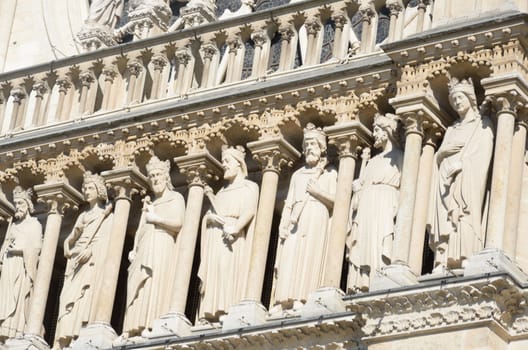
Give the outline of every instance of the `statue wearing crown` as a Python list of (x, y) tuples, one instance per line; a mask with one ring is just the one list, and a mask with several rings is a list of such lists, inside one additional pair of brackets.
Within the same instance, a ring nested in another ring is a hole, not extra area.
[(430, 245), (435, 253), (435, 272), (441, 272), (446, 269), (463, 268), (465, 260), (484, 248), (483, 206), (489, 169), (493, 148), (493, 133), (491, 121), (486, 117), (482, 117), (478, 109), (475, 91), (471, 78), (460, 80), (453, 78), (449, 84), (449, 102), (460, 118), (447, 129), (443, 141), (435, 156), (427, 228), (430, 235)]
[(235, 147), (224, 147), (222, 151), (222, 165), (226, 183), (214, 196), (211, 188), (207, 187), (205, 192), (211, 205), (204, 217), (202, 222), (201, 249), (201, 261), (198, 273), (201, 283), (200, 293), (201, 299), (198, 318), (202, 321), (213, 322), (218, 321), (220, 316), (226, 313), (231, 306), (239, 303), (242, 299), (247, 286), (252, 243), (258, 202), (259, 189), (256, 183), (247, 179), (248, 174), (245, 159), (245, 152), (242, 146)]
[(139, 336), (144, 330), (148, 332), (152, 325), (154, 320), (169, 312), (171, 297), (176, 270), (176, 260), (178, 249), (178, 235), (183, 223), (185, 208), (183, 196), (174, 190), (170, 176), (170, 162), (160, 160), (154, 155), (146, 165), (147, 173), (153, 197), (145, 197), (139, 225), (135, 235), (134, 246), (128, 256), (130, 263), (128, 270), (127, 293), (126, 309), (123, 330), (123, 337)]
[(42, 227), (38, 220), (31, 215), (34, 211), (30, 190), (24, 190), (20, 186), (16, 186), (13, 192), (13, 198), (15, 209), (14, 219), (10, 223), (0, 253), (0, 344), (7, 338), (13, 338), (22, 335), (30, 313), (29, 306), (36, 275), (38, 259), (42, 244)]
[(104, 269), (104, 261), (106, 257), (108, 243), (112, 226), (112, 206), (107, 204), (108, 198), (104, 179), (99, 175), (86, 172), (83, 177), (82, 193), (88, 208), (79, 215), (71, 232), (64, 241), (64, 255), (67, 260), (64, 282), (60, 297), (59, 313), (55, 335), (55, 344), (62, 348), (69, 345), (72, 340), (78, 336), (81, 328), (95, 321), (95, 311), (93, 306), (96, 305), (99, 285)]
[(303, 150), (306, 164), (292, 174), (287, 197), (285, 201), (279, 228), (279, 238), (275, 270), (275, 284), (272, 304), (275, 304), (273, 312), (280, 307), (284, 310), (290, 309), (297, 310), (306, 301), (308, 294), (321, 286), (324, 270), (324, 259), (329, 232), (337, 183), (337, 171), (333, 168), (328, 166), (326, 136), (324, 132), (310, 123), (304, 129)]
[(385, 266), (390, 265), (392, 257), (392, 248), (394, 237), (394, 228), (396, 216), (399, 205), (399, 191), (403, 161), (403, 152), (400, 145), (399, 132), (399, 117), (393, 114), (388, 113), (384, 115), (377, 114), (374, 119), (373, 127), (374, 147), (380, 151), (366, 163), (359, 176), (352, 184), (353, 194), (351, 206), (351, 229), (347, 238), (347, 254), (349, 265), (349, 273), (347, 285), (348, 292), (361, 291), (368, 291), (372, 277)]

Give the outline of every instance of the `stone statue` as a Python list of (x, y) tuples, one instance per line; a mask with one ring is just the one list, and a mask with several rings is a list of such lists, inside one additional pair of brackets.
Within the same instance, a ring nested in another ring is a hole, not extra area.
[(79, 215), (72, 231), (64, 241), (64, 255), (67, 259), (64, 283), (60, 297), (59, 313), (55, 335), (55, 343), (62, 347), (66, 346), (78, 335), (81, 328), (94, 321), (94, 311), (93, 306), (97, 301), (97, 295), (103, 272), (107, 246), (111, 231), (113, 215), (111, 205), (106, 205), (108, 198), (104, 179), (99, 175), (86, 172), (83, 177), (82, 193), (88, 205), (87, 209)]
[(442, 143), (435, 156), (434, 168), (432, 182), (431, 202), (429, 208), (428, 228), (431, 246), (435, 254), (435, 272), (446, 268), (450, 269), (463, 267), (463, 261), (484, 248), (484, 230), (482, 223), (483, 203), (493, 147), (493, 133), (491, 121), (487, 118), (481, 116), (477, 107), (477, 101), (473, 84), (471, 79), (464, 80), (452, 79), (449, 85), (449, 102), (459, 116), (458, 120), (447, 129)]
[(93, 0), (90, 5), (88, 17), (85, 22), (88, 25), (96, 25), (108, 27), (111, 29), (115, 28), (123, 12), (124, 4), (124, 0)]
[(22, 335), (30, 313), (29, 306), (37, 269), (37, 264), (42, 244), (42, 226), (36, 218), (30, 215), (33, 211), (33, 205), (30, 190), (23, 190), (20, 186), (16, 186), (13, 192), (13, 197), (15, 208), (14, 221), (10, 223), (0, 253), (0, 341)]
[(224, 178), (228, 183), (214, 196), (211, 189), (207, 189), (206, 193), (211, 203), (211, 208), (206, 214), (202, 222), (202, 228), (201, 261), (198, 275), (201, 281), (201, 300), (199, 312), (199, 318), (207, 321), (217, 321), (220, 315), (227, 313), (229, 307), (240, 302), (246, 289), (256, 213), (257, 209), (259, 189), (257, 184), (247, 179), (247, 168), (245, 162), (245, 152), (242, 146), (223, 148), (222, 157), (222, 163), (224, 170)]
[(140, 335), (143, 330), (147, 330), (151, 327), (154, 320), (169, 312), (173, 282), (176, 271), (175, 261), (178, 248), (177, 236), (181, 228), (183, 222), (185, 207), (183, 196), (174, 190), (170, 178), (170, 161), (160, 161), (155, 155), (147, 164), (146, 168), (154, 198), (153, 202), (147, 195), (144, 201), (144, 206), (139, 226), (136, 233), (133, 250), (129, 254), (130, 265), (128, 271), (127, 297), (125, 318), (123, 327), (124, 337)]
[(326, 156), (327, 147), (325, 133), (310, 123), (304, 130), (303, 151), (307, 163), (292, 175), (289, 188), (282, 215), (279, 230), (279, 242), (275, 269), (275, 278), (274, 303), (284, 309), (296, 309), (304, 303), (309, 293), (317, 289), (320, 285), (324, 268), (324, 259), (337, 183), (337, 171), (327, 166), (328, 162)]
[(380, 150), (378, 154), (371, 158), (361, 172), (360, 176), (352, 183), (353, 193), (351, 208), (351, 229), (347, 242), (347, 247), (349, 251), (349, 275), (347, 286), (349, 291), (359, 290), (368, 291), (370, 279), (377, 270), (391, 263), (391, 255), (394, 236), (394, 227), (398, 206), (400, 180), (403, 161), (403, 152), (399, 145), (399, 119), (396, 115), (387, 113), (386, 115), (376, 115), (373, 126), (374, 147)]

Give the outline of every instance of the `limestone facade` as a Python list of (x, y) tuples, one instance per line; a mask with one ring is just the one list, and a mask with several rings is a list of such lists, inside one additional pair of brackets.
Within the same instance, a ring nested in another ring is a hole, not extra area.
[[(182, 4), (176, 14), (174, 1), (93, 1), (69, 8), (68, 16), (84, 18), (70, 39), (60, 38), (61, 44), (79, 46), (54, 61), (45, 51), (32, 62), (13, 41), (16, 37), (30, 45), (47, 45), (19, 29), (22, 15), (40, 19), (44, 14), (14, 1), (4, 1), (0, 10), (0, 62), (0, 238), (5, 238), (0, 261), (31, 260), (34, 268), (0, 269), (0, 280), (24, 278), (24, 297), (10, 295), (2, 283), (0, 293), (15, 301), (8, 319), (18, 320), (1, 338), (0, 349), (106, 349), (110, 347), (156, 349), (391, 349), (522, 349), (528, 346), (528, 255), (525, 250), (528, 210), (526, 139), (528, 110), (528, 10), (524, 1), (467, 1), (434, 1), (312, 0), (284, 3), (244, 2), (226, 12), (220, 1), (194, 0)], [(33, 225), (44, 230), (28, 257), (25, 249), (11, 249), (20, 203), (12, 192), (23, 193)], [(56, 4), (44, 8), (49, 14), (59, 10)], [(76, 322), (60, 323), (66, 313)]]

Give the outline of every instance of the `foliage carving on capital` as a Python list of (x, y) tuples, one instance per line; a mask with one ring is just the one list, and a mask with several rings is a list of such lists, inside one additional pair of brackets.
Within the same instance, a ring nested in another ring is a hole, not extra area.
[(49, 87), (46, 81), (41, 81), (34, 84), (32, 89), (35, 91), (35, 96), (41, 98), (49, 91)]
[(95, 81), (95, 77), (93, 72), (91, 71), (84, 71), (79, 74), (79, 78), (81, 82), (82, 85), (88, 87)]
[(362, 1), (359, 7), (358, 12), (360, 13), (362, 20), (369, 23), (369, 25), (371, 21), (374, 17), (376, 13), (374, 4), (375, 3), (371, 0), (367, 1)]
[(141, 72), (143, 68), (143, 65), (138, 61), (133, 61), (129, 63), (128, 62), (127, 68), (130, 74), (137, 77)]
[(162, 71), (166, 65), (167, 66), (169, 63), (169, 62), (166, 56), (162, 54), (157, 54), (152, 57), (151, 61), (155, 71)]
[(485, 103), (490, 103), (496, 111), (498, 115), (504, 113), (509, 113), (517, 116), (519, 111), (520, 111), (528, 107), (528, 101), (515, 90), (510, 90), (500, 94), (492, 95), (487, 95)]
[(79, 209), (79, 205), (83, 202), (83, 197), (77, 190), (67, 183), (61, 182), (54, 182), (34, 186), (34, 189), (37, 195), (37, 201), (46, 205), (48, 215), (53, 214), (63, 215), (66, 210), (73, 210), (75, 211)]
[(13, 98), (13, 102), (19, 104), (27, 95), (24, 89), (20, 87), (18, 87), (11, 90), (11, 95)]
[(72, 84), (69, 78), (65, 77), (57, 79), (56, 83), (58, 86), (58, 88), (59, 92), (65, 94), (72, 85)]
[(218, 47), (215, 44), (211, 43), (207, 43), (203, 45), (202, 45), (200, 49), (201, 52), (205, 60), (206, 59), (211, 60), (214, 56), (215, 55), (219, 53)]
[(424, 135), (424, 130), (431, 125), (429, 121), (425, 120), (423, 112), (419, 111), (420, 112), (411, 112), (403, 114), (402, 119), (406, 135), (413, 134), (418, 134), (422, 136)]
[(281, 38), (282, 41), (285, 41), (290, 42), (293, 37), (295, 36), (295, 32), (292, 26), (284, 26), (280, 27), (278, 31), (279, 31)]

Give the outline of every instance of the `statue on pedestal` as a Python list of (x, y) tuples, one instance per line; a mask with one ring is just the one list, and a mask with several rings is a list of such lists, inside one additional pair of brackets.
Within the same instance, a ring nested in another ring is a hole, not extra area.
[(104, 180), (101, 176), (87, 172), (83, 178), (82, 192), (85, 200), (88, 204), (88, 208), (79, 215), (72, 231), (64, 241), (64, 255), (67, 259), (64, 283), (60, 297), (59, 313), (55, 335), (55, 341), (61, 348), (68, 345), (72, 339), (79, 335), (80, 329), (94, 321), (94, 306), (97, 302), (97, 297), (103, 273), (107, 247), (112, 225), (112, 206), (107, 204), (107, 192)]
[(469, 79), (459, 80), (455, 78), (448, 84), (450, 104), (459, 116), (458, 120), (447, 129), (442, 143), (435, 156), (432, 183), (431, 201), (427, 228), (430, 235), (430, 244), (435, 254), (435, 270), (462, 268), (465, 260), (484, 248), (484, 229), (482, 225), (482, 213), (489, 168), (493, 150), (493, 133), (491, 121), (479, 113), (473, 82)]
[(143, 211), (135, 237), (133, 250), (129, 254), (130, 265), (128, 271), (127, 297), (126, 308), (123, 330), (125, 337), (141, 335), (142, 331), (150, 328), (154, 320), (169, 312), (173, 282), (177, 267), (175, 263), (178, 249), (178, 243), (177, 236), (182, 226), (185, 209), (184, 197), (174, 190), (170, 178), (170, 161), (160, 161), (155, 155), (145, 166), (154, 196), (154, 201), (147, 196), (144, 201)]
[(42, 227), (38, 220), (32, 216), (33, 208), (30, 190), (23, 190), (20, 186), (16, 186), (13, 192), (13, 198), (15, 207), (14, 220), (9, 225), (0, 253), (0, 341), (22, 335), (30, 313), (29, 306), (37, 270), (38, 259), (42, 244)]
[(347, 287), (348, 291), (367, 291), (374, 272), (391, 263), (392, 247), (394, 236), (394, 226), (398, 208), (400, 179), (403, 162), (403, 152), (399, 144), (399, 119), (396, 115), (388, 113), (384, 115), (376, 115), (373, 126), (374, 147), (380, 149), (380, 153), (371, 158), (363, 169), (359, 177), (352, 183), (353, 193), (351, 208), (351, 229), (347, 241), (349, 271)]
[(224, 178), (228, 183), (220, 189), (216, 195), (212, 195), (212, 189), (207, 188), (206, 193), (211, 203), (211, 208), (203, 218), (202, 225), (201, 263), (198, 273), (201, 283), (200, 293), (201, 299), (198, 317), (205, 321), (218, 321), (219, 316), (226, 313), (231, 306), (240, 302), (246, 289), (256, 214), (258, 202), (259, 189), (257, 184), (247, 179), (247, 167), (245, 161), (245, 152), (242, 146), (223, 148), (222, 157), (222, 163), (224, 170)]
[(309, 293), (320, 287), (324, 270), (324, 259), (331, 221), (333, 206), (337, 183), (337, 171), (333, 168), (328, 166), (326, 136), (324, 132), (310, 123), (304, 130), (303, 151), (307, 163), (292, 175), (289, 188), (282, 215), (279, 230), (279, 241), (275, 269), (275, 284), (272, 304), (280, 305), (284, 309), (298, 309), (307, 298)]

